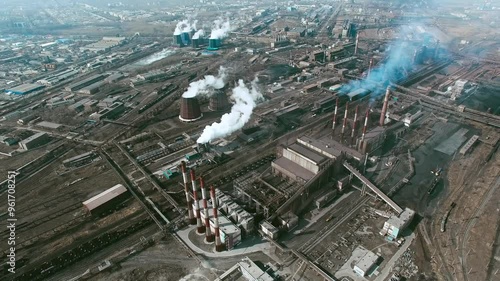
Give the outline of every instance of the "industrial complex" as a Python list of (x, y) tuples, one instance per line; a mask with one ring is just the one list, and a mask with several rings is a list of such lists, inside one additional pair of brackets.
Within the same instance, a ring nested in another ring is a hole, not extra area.
[(0, 65), (0, 192), (5, 196), (0, 213), (8, 227), (2, 230), (5, 241), (0, 248), (6, 258), (0, 280), (64, 280), (295, 281), (500, 280), (498, 200), (500, 196), (500, 105), (499, 4), (492, 1), (324, 1), (165, 1), (142, 3), (133, 0), (105, 2), (51, 3), (21, 1), (1, 6)]

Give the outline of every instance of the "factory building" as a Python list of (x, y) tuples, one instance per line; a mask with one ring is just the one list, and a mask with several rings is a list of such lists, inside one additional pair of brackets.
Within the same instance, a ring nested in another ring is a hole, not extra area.
[(95, 151), (91, 151), (86, 153), (78, 155), (63, 161), (63, 166), (66, 168), (75, 168), (83, 166), (91, 163), (95, 160), (99, 158), (99, 156)]
[(267, 221), (264, 221), (260, 223), (260, 229), (264, 234), (272, 239), (277, 239), (279, 235), (279, 231), (278, 228), (277, 228)]
[(353, 269), (355, 273), (362, 277), (363, 277), (367, 275), (372, 271), (379, 260), (380, 256), (370, 251), (366, 250), (366, 252), (361, 258), (354, 266)]
[(303, 145), (299, 143), (295, 143), (287, 147), (283, 147), (281, 152), (282, 156), (272, 162), (272, 166), (273, 172), (297, 182), (305, 183), (314, 177), (318, 172), (326, 167), (327, 163), (327, 158), (320, 154), (319, 154)]
[[(220, 238), (222, 243), (225, 247), (225, 249), (230, 250), (234, 248), (237, 244), (241, 243), (242, 239), (242, 232), (240, 228), (236, 225), (226, 216), (222, 214), (218, 214), (218, 222), (220, 234)], [(209, 215), (211, 233), (215, 233), (215, 220), (213, 215)], [(200, 212), (200, 217), (202, 221), (205, 221), (205, 216), (204, 212)], [(213, 205), (206, 205), (211, 209)], [(202, 204), (202, 200), (199, 200), (199, 204)], [(197, 219), (196, 212), (194, 212)], [(194, 209), (194, 203), (193, 206)]]
[(93, 113), (89, 116), (90, 119), (98, 121), (99, 120), (105, 119), (109, 119), (113, 118), (124, 111), (125, 107), (123, 103), (119, 102), (114, 102), (111, 106), (104, 108), (97, 112)]
[(79, 73), (77, 70), (69, 69), (63, 71), (56, 74), (51, 75), (43, 79), (37, 81), (37, 83), (47, 86), (53, 86), (59, 83), (69, 79), (75, 76)]
[(386, 132), (385, 128), (379, 126), (370, 130), (365, 134), (364, 141), (360, 141), (359, 144), (359, 148), (360, 152), (364, 154), (366, 153), (370, 153), (380, 147), (383, 143), (386, 137)]
[(19, 145), (21, 149), (26, 150), (32, 149), (40, 146), (47, 143), (50, 139), (50, 138), (47, 134), (43, 132), (39, 132), (19, 142)]
[(225, 194), (220, 190), (216, 189), (215, 193), (217, 202), (217, 205), (222, 212), (235, 221), (238, 226), (247, 233), (252, 233), (254, 230), (254, 217), (250, 213), (246, 211), (240, 206), (234, 202), (232, 198)]
[(21, 84), (21, 85), (11, 88), (5, 90), (6, 93), (9, 93), (17, 95), (23, 95), (31, 93), (42, 89), (46, 86), (38, 84), (37, 84)]
[(279, 220), (283, 228), (289, 231), (293, 229), (298, 226), (299, 217), (290, 211), (287, 212), (279, 217)]
[(215, 281), (228, 281), (239, 280), (244, 281), (242, 280), (253, 281), (272, 281), (277, 280), (273, 276), (268, 273), (268, 270), (264, 270), (262, 269), (250, 259), (246, 257), (239, 262), (217, 278)]
[(110, 50), (112, 48), (119, 45), (127, 39), (124, 37), (103, 37), (100, 41), (90, 44), (80, 48), (81, 51), (86, 51), (97, 52)]
[(382, 231), (379, 233), (383, 236), (386, 236), (386, 240), (392, 241), (398, 238), (403, 230), (409, 225), (415, 215), (415, 211), (408, 208), (404, 208), (406, 209), (398, 216), (394, 215), (390, 216), (388, 220), (384, 224)]
[(18, 119), (17, 123), (20, 125), (26, 125), (31, 122), (35, 120), (41, 119), (40, 118), (40, 117), (36, 115), (29, 115), (22, 117)]
[(341, 159), (345, 157), (353, 159), (357, 161), (361, 161), (363, 159), (363, 155), (359, 152), (354, 149), (348, 147), (343, 145), (336, 141), (331, 139), (328, 137), (324, 137), (320, 139), (314, 139), (307, 136), (303, 136), (299, 138), (298, 137), (297, 142), (310, 149), (325, 156), (334, 160)]
[(123, 202), (129, 195), (127, 188), (120, 184), (118, 184), (99, 194), (87, 200), (82, 203), (86, 211), (93, 215), (100, 214), (104, 212), (114, 208), (119, 203)]
[(83, 80), (78, 81), (67, 86), (64, 88), (68, 91), (75, 92), (80, 90), (95, 83), (99, 82), (105, 79), (105, 78), (109, 76), (108, 74), (97, 74), (99, 75), (94, 75)]
[(198, 98), (192, 97), (194, 98), (181, 98), (181, 103), (179, 119), (184, 122), (193, 122), (198, 120), (202, 118), (203, 116), (199, 103), (197, 99)]

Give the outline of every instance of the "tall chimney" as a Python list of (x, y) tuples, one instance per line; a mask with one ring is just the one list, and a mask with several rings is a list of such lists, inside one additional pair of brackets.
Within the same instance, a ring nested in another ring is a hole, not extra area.
[(336, 129), (335, 128), (337, 117), (338, 103), (339, 105), (339, 98), (337, 96), (336, 100), (336, 103), (334, 111), (334, 115), (333, 120), (332, 130)]
[(368, 78), (371, 72), (372, 66), (373, 68), (373, 58), (371, 58), (369, 63), (368, 74), (367, 72), (367, 76)]
[(390, 94), (390, 87), (388, 86), (386, 90), (386, 92), (382, 109), (379, 122), (380, 126), (384, 126), (386, 113), (387, 111)]
[(356, 37), (355, 46), (354, 55), (356, 55), (358, 51), (359, 37), (359, 33), (357, 33)]
[(205, 222), (205, 231), (206, 241), (208, 242), (212, 242), (214, 241), (214, 237), (211, 232), (210, 223), (209, 213), (207, 201), (207, 196), (205, 187), (204, 180), (201, 176), (199, 179), (200, 180), (200, 184), (202, 195), (204, 212)]
[(353, 123), (351, 137), (351, 144), (354, 138), (356, 126), (358, 113), (358, 109), (359, 105), (357, 105), (355, 109), (355, 113)]
[(342, 132), (341, 130), (342, 137), (343, 137), (345, 130), (345, 128), (347, 124), (348, 108), (348, 102), (346, 102), (345, 107), (345, 113), (343, 123)]
[(217, 252), (219, 252), (223, 251), (224, 247), (222, 243), (220, 238), (220, 234), (218, 216), (218, 206), (216, 200), (215, 194), (215, 190), (214, 186), (211, 186), (211, 191), (210, 189), (211, 194), (213, 209), (214, 222), (215, 242), (215, 248)]
[(197, 191), (198, 187), (197, 188), (195, 173), (194, 169), (191, 169), (190, 172), (192, 184), (193, 192), (193, 196), (196, 214), (197, 233), (199, 234), (203, 234), (205, 232), (205, 228), (203, 224), (202, 224), (200, 212), (199, 200)]
[(364, 141), (366, 132), (368, 124), (369, 117), (369, 113), (370, 109), (369, 107), (366, 112), (365, 120), (363, 129), (362, 134), (361, 141), (361, 145)]
[(417, 62), (417, 57), (418, 51), (419, 50), (415, 49), (413, 57), (413, 64), (416, 64)]
[(186, 199), (188, 210), (188, 218), (189, 224), (193, 225), (196, 224), (196, 219), (193, 212), (192, 205), (193, 202), (190, 195), (189, 191), (188, 182), (189, 184), (189, 179), (186, 167), (186, 165), (185, 161), (181, 161), (181, 167), (185, 192)]

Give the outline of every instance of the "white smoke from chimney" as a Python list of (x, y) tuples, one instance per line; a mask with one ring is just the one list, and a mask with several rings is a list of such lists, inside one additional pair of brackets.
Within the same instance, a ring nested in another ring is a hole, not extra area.
[(215, 122), (211, 125), (206, 126), (201, 135), (198, 139), (196, 143), (207, 143), (214, 139), (224, 137), (240, 129), (249, 121), (257, 102), (263, 98), (257, 87), (257, 78), (251, 83), (251, 88), (250, 90), (240, 78), (237, 86), (232, 91), (231, 99), (235, 101), (230, 112), (223, 115), (219, 123)]
[(209, 75), (205, 76), (204, 79), (193, 82), (191, 82), (186, 92), (183, 93), (182, 98), (190, 98), (195, 97), (199, 95), (209, 95), (213, 93), (212, 89), (220, 89), (224, 87), (227, 76), (227, 69), (221, 66), (219, 72), (217, 76)]
[(185, 19), (187, 20), (183, 20), (178, 23), (177, 24), (174, 33), (174, 35), (179, 35), (185, 32), (191, 32), (192, 30), (196, 30), (197, 20), (195, 20), (191, 23), (189, 19)]
[(205, 30), (201, 29), (199, 30), (193, 35), (192, 39), (198, 39), (201, 37), (199, 36), (204, 36), (204, 31)]
[(221, 39), (226, 38), (231, 29), (229, 21), (224, 22), (222, 19), (218, 19), (214, 21), (214, 24), (211, 32), (210, 39)]

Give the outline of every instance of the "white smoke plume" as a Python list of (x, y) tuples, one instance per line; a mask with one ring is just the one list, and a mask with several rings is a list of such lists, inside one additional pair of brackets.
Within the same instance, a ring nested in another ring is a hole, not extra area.
[(206, 126), (201, 135), (198, 139), (196, 143), (207, 143), (214, 139), (227, 136), (240, 129), (250, 120), (253, 110), (257, 104), (257, 102), (263, 98), (257, 87), (258, 80), (256, 79), (252, 82), (250, 90), (240, 78), (237, 86), (232, 91), (231, 99), (233, 99), (234, 103), (230, 112), (223, 115), (220, 122), (215, 122), (211, 125)]
[(190, 98), (195, 97), (199, 95), (208, 95), (213, 93), (212, 89), (220, 89), (224, 87), (227, 76), (227, 69), (221, 66), (219, 72), (217, 76), (209, 75), (205, 76), (204, 79), (193, 82), (191, 82), (186, 92), (183, 93), (182, 98)]
[(198, 39), (201, 37), (199, 36), (204, 36), (204, 31), (205, 30), (201, 29), (199, 30), (193, 35), (192, 39)]
[(210, 39), (221, 39), (226, 38), (231, 29), (229, 21), (224, 22), (222, 19), (219, 19), (214, 21), (214, 24), (211, 32)]
[(194, 20), (192, 23), (189, 19), (185, 19), (187, 20), (180, 21), (176, 26), (174, 33), (174, 35), (179, 35), (185, 32), (191, 32), (192, 30), (196, 30), (197, 20)]

